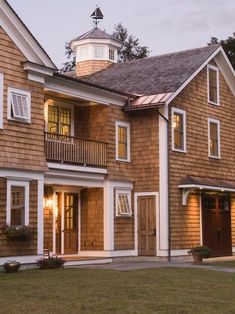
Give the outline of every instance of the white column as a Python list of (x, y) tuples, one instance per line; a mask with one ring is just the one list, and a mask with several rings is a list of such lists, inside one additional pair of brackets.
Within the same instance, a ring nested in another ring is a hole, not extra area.
[[(168, 164), (167, 155), (168, 151), (167, 134), (167, 121), (159, 115), (159, 174), (159, 193), (160, 191), (159, 210), (159, 253), (158, 251), (159, 256), (168, 256), (168, 227), (169, 229), (168, 222)], [(160, 109), (160, 113), (168, 120), (168, 106)]]
[(37, 226), (38, 230), (37, 239), (37, 251), (38, 255), (42, 255), (43, 254), (44, 240), (44, 211), (43, 206), (44, 188), (44, 180), (38, 180), (38, 209)]
[(106, 181), (104, 187), (104, 250), (107, 251), (113, 251), (114, 249), (114, 191), (113, 186), (112, 186), (110, 181)]

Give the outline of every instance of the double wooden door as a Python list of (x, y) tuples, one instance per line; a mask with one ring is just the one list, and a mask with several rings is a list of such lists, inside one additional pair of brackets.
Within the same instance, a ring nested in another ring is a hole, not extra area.
[(143, 256), (156, 256), (156, 196), (139, 196), (137, 200), (138, 204), (138, 255)]
[(203, 236), (203, 244), (211, 248), (214, 256), (221, 256), (232, 255), (231, 230), (231, 220), (230, 203), (230, 199), (228, 195), (210, 194), (205, 193), (202, 197), (202, 214)]
[(74, 193), (58, 193), (58, 215), (56, 225), (56, 247), (57, 253), (62, 254), (78, 254), (78, 194)]

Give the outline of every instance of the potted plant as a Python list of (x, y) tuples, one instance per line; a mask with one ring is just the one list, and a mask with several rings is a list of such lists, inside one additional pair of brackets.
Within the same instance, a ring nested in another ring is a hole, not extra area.
[(201, 264), (204, 257), (205, 258), (209, 258), (211, 256), (212, 252), (210, 248), (204, 245), (200, 245), (202, 246), (196, 246), (192, 248), (188, 251), (188, 254), (191, 254), (193, 257), (194, 264)]
[(36, 233), (35, 229), (32, 228), (28, 226), (8, 226), (8, 225), (4, 227), (4, 230), (6, 234), (8, 240), (17, 241), (30, 241), (32, 240), (35, 233)]
[(41, 269), (43, 270), (48, 269), (53, 269), (62, 267), (64, 265), (65, 261), (63, 258), (60, 258), (56, 256), (51, 257), (45, 258), (44, 258), (37, 260), (37, 266)]
[(13, 273), (18, 272), (18, 271), (20, 267), (20, 263), (16, 261), (9, 261), (4, 264), (4, 269), (6, 272), (7, 273)]

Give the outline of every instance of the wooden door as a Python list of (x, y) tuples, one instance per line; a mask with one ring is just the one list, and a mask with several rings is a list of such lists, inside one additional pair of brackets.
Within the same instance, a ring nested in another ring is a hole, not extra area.
[(63, 229), (64, 237), (64, 254), (74, 254), (78, 253), (78, 194), (66, 193), (64, 195), (64, 231)]
[(156, 200), (155, 196), (139, 196), (138, 199), (138, 255), (143, 256), (156, 256)]
[(231, 230), (231, 222), (230, 203), (230, 199), (228, 195), (204, 194), (202, 198), (202, 206), (203, 240), (203, 244), (211, 248), (214, 256), (221, 256), (232, 255)]

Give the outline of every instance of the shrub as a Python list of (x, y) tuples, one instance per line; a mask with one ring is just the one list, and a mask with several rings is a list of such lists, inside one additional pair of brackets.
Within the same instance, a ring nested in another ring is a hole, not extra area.
[(187, 252), (190, 254), (197, 254), (201, 256), (203, 258), (209, 258), (211, 256), (212, 252), (212, 250), (208, 247), (203, 245), (201, 246), (197, 246), (192, 248)]
[(65, 260), (63, 258), (55, 257), (50, 257), (48, 258), (44, 258), (37, 260), (37, 266), (41, 269), (45, 270), (46, 269), (53, 269), (62, 267), (65, 263)]

